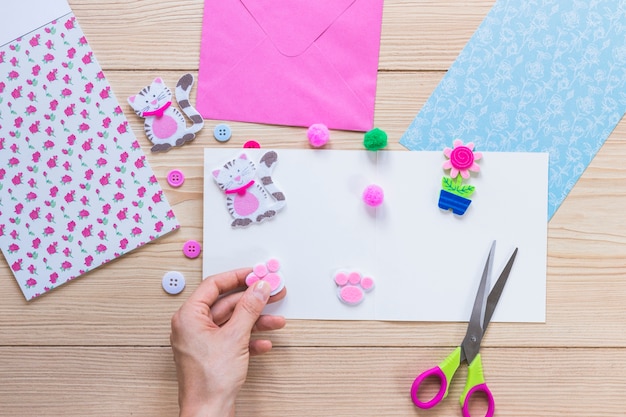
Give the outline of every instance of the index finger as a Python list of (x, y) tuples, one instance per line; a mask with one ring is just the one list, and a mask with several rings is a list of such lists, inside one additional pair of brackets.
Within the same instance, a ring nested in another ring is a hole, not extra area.
[(252, 268), (242, 268), (233, 270), (216, 274), (208, 277), (200, 284), (188, 299), (189, 302), (197, 302), (207, 304), (209, 307), (216, 302), (220, 295), (234, 290), (238, 288), (245, 287), (245, 278), (252, 270)]

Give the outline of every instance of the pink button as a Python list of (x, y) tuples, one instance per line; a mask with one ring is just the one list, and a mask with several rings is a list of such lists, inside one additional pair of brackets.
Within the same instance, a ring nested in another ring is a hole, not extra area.
[(167, 175), (167, 180), (171, 187), (177, 187), (181, 186), (184, 182), (185, 178), (183, 172), (177, 169), (172, 169)]
[(188, 240), (183, 246), (183, 253), (189, 258), (194, 258), (198, 257), (201, 251), (201, 244), (194, 240)]
[(243, 146), (243, 148), (260, 148), (260, 144), (256, 141), (252, 140), (248, 140), (250, 141), (245, 142)]

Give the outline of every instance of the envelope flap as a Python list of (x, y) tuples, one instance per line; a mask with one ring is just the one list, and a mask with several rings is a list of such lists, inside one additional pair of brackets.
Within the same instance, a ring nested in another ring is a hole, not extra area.
[(335, 20), (349, 8), (357, 0), (240, 0), (244, 6), (253, 17), (279, 51), (286, 56), (296, 56), (302, 53), (332, 25)]

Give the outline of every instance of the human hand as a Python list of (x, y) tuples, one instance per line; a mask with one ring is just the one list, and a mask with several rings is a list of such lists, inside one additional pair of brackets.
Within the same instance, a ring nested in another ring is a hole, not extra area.
[(259, 281), (244, 291), (246, 277), (252, 269), (246, 268), (222, 273), (206, 278), (172, 317), (170, 339), (178, 376), (180, 417), (189, 416), (217, 417), (234, 416), (236, 397), (246, 378), (250, 356), (268, 352), (273, 347), (270, 340), (251, 340), (251, 333), (255, 331), (277, 330), (285, 326), (285, 318), (278, 316), (260, 315), (266, 303), (281, 300), (285, 295), (285, 289), (270, 299), (270, 285), (263, 281)]

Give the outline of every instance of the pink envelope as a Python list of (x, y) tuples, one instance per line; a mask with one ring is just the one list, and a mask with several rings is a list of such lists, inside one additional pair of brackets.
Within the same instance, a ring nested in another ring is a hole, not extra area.
[(332, 129), (368, 131), (373, 125), (383, 0), (205, 0), (196, 109), (207, 119), (227, 120), (308, 127), (315, 123), (323, 123)]

